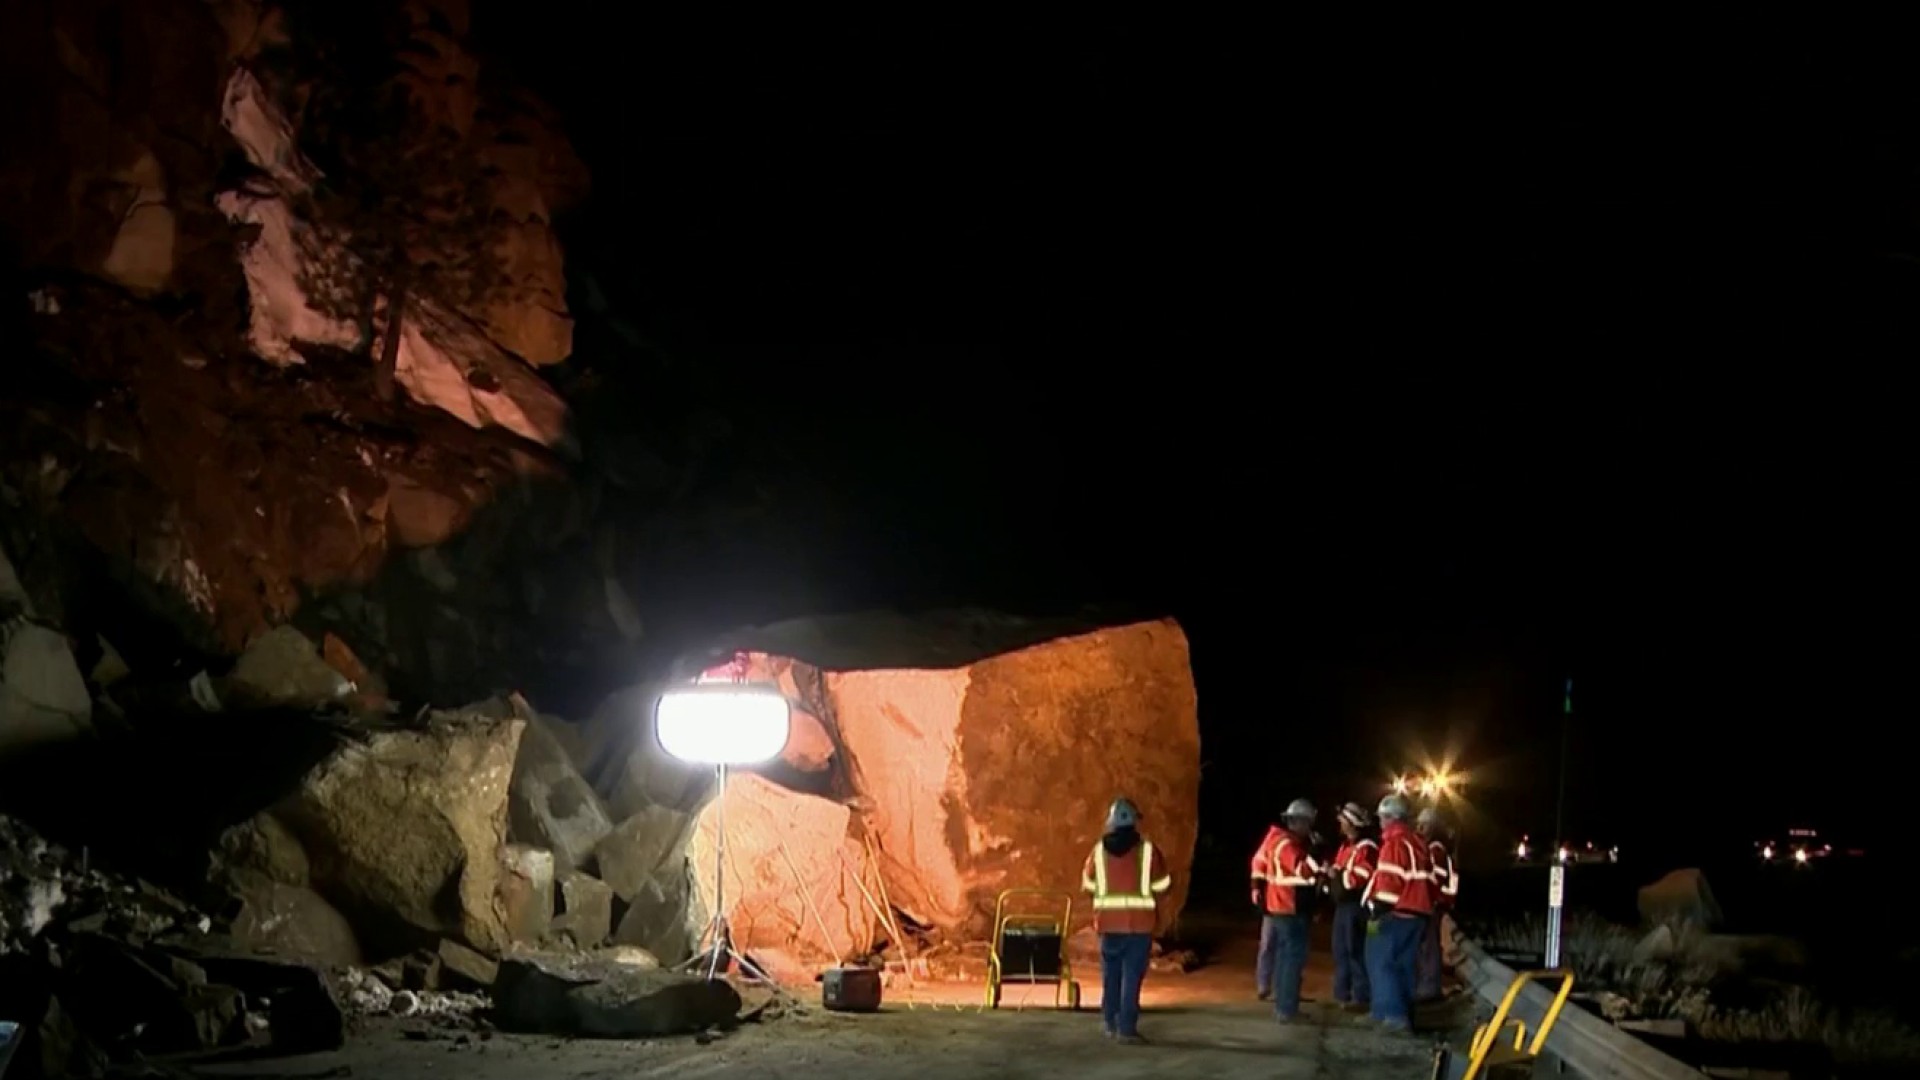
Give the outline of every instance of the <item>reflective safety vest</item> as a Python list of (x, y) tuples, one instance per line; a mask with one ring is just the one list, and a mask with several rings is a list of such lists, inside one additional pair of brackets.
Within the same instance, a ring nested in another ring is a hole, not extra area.
[(1401, 823), (1393, 822), (1386, 826), (1380, 839), (1375, 872), (1367, 883), (1362, 902), (1389, 906), (1396, 914), (1430, 915), (1434, 909), (1437, 890), (1434, 883), (1430, 855), (1426, 844)]
[(1374, 840), (1363, 838), (1344, 842), (1335, 858), (1335, 866), (1339, 888), (1337, 894), (1342, 901), (1358, 901), (1373, 872), (1379, 846)]
[(1110, 857), (1124, 865), (1128, 860), (1133, 862), (1135, 882), (1121, 880), (1118, 884), (1110, 880), (1109, 855), (1101, 843), (1095, 843), (1090, 859), (1091, 877), (1083, 880), (1083, 886), (1093, 893), (1092, 906), (1095, 911), (1155, 911), (1158, 894), (1171, 887), (1171, 874), (1156, 879), (1150, 877), (1154, 854), (1153, 844), (1143, 840), (1124, 856)]

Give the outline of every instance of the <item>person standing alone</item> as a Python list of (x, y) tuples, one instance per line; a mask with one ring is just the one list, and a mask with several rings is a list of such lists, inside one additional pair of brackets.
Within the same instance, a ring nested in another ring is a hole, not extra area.
[(1288, 806), (1281, 820), (1285, 829), (1269, 842), (1263, 861), (1269, 876), (1263, 881), (1256, 881), (1256, 891), (1267, 923), (1262, 935), (1263, 948), (1270, 944), (1273, 951), (1271, 958), (1263, 957), (1270, 974), (1274, 1015), (1285, 1024), (1298, 1017), (1301, 985), (1307, 960), (1312, 903), (1321, 870), (1311, 851), (1311, 839), (1316, 810), (1306, 799), (1296, 799)]
[(1162, 856), (1138, 831), (1139, 813), (1129, 799), (1117, 798), (1110, 807), (1102, 839), (1094, 847), (1083, 869), (1083, 889), (1091, 893), (1101, 953), (1103, 1026), (1106, 1036), (1132, 1045), (1144, 1042), (1138, 1031), (1141, 992), (1151, 953), (1152, 935), (1156, 927), (1158, 899), (1173, 883)]
[(1339, 824), (1344, 839), (1331, 867), (1333, 897), (1335, 902), (1333, 921), (1334, 997), (1337, 1002), (1355, 1012), (1370, 1010), (1371, 992), (1365, 956), (1368, 922), (1361, 900), (1374, 870), (1379, 844), (1366, 834), (1371, 821), (1368, 811), (1360, 804), (1349, 802), (1340, 811)]

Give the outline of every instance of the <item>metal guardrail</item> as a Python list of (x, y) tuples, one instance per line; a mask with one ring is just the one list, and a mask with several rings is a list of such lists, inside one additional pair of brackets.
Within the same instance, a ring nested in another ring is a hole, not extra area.
[[(1562, 1062), (1569, 1072), (1587, 1080), (1704, 1080), (1706, 1074), (1664, 1053), (1601, 1018), (1575, 1006), (1562, 1012), (1550, 1029), (1544, 1049), (1546, 1054)], [(1453, 940), (1461, 955), (1457, 970), (1473, 991), (1490, 1006), (1498, 1006), (1517, 976), (1512, 968), (1488, 955), (1481, 947), (1456, 933)], [(1554, 995), (1544, 986), (1529, 982), (1515, 997), (1510, 1012), (1537, 1031), (1553, 1005)]]

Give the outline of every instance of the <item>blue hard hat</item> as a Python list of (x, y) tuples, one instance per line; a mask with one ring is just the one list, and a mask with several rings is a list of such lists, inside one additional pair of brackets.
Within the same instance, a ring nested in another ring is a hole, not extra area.
[(1129, 799), (1122, 797), (1114, 800), (1110, 807), (1107, 817), (1106, 828), (1110, 830), (1136, 827), (1139, 817), (1138, 810)]

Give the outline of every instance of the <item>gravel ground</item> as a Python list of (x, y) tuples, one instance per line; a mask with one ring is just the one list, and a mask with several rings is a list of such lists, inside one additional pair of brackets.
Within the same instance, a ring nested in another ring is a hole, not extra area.
[[(798, 1080), (839, 1074), (919, 1080), (961, 1080), (978, 1077), (1116, 1080), (1138, 1077), (1208, 1077), (1220, 1080), (1284, 1080), (1295, 1077), (1425, 1080), (1430, 1067), (1431, 1038), (1386, 1035), (1326, 1004), (1330, 972), (1325, 949), (1316, 949), (1305, 990), (1310, 1001), (1300, 1022), (1282, 1027), (1251, 993), (1251, 946), (1238, 943), (1216, 962), (1189, 975), (1150, 977), (1141, 1028), (1150, 1043), (1137, 1047), (1112, 1044), (1101, 1037), (1096, 973), (1086, 972), (1088, 1009), (1076, 1013), (1052, 1010), (1050, 989), (1024, 993), (1011, 987), (1003, 1009), (984, 1010), (977, 985), (892, 994), (887, 1008), (877, 1015), (831, 1014), (814, 1008), (712, 1037), (632, 1041), (578, 1041), (405, 1028), (404, 1022), (381, 1021), (365, 1029), (343, 1051), (312, 1057), (205, 1068), (205, 1077), (304, 1080), (341, 1079), (578, 1080), (749, 1076), (759, 1080)], [(1443, 1014), (1422, 1018), (1437, 1028), (1452, 1027)]]

